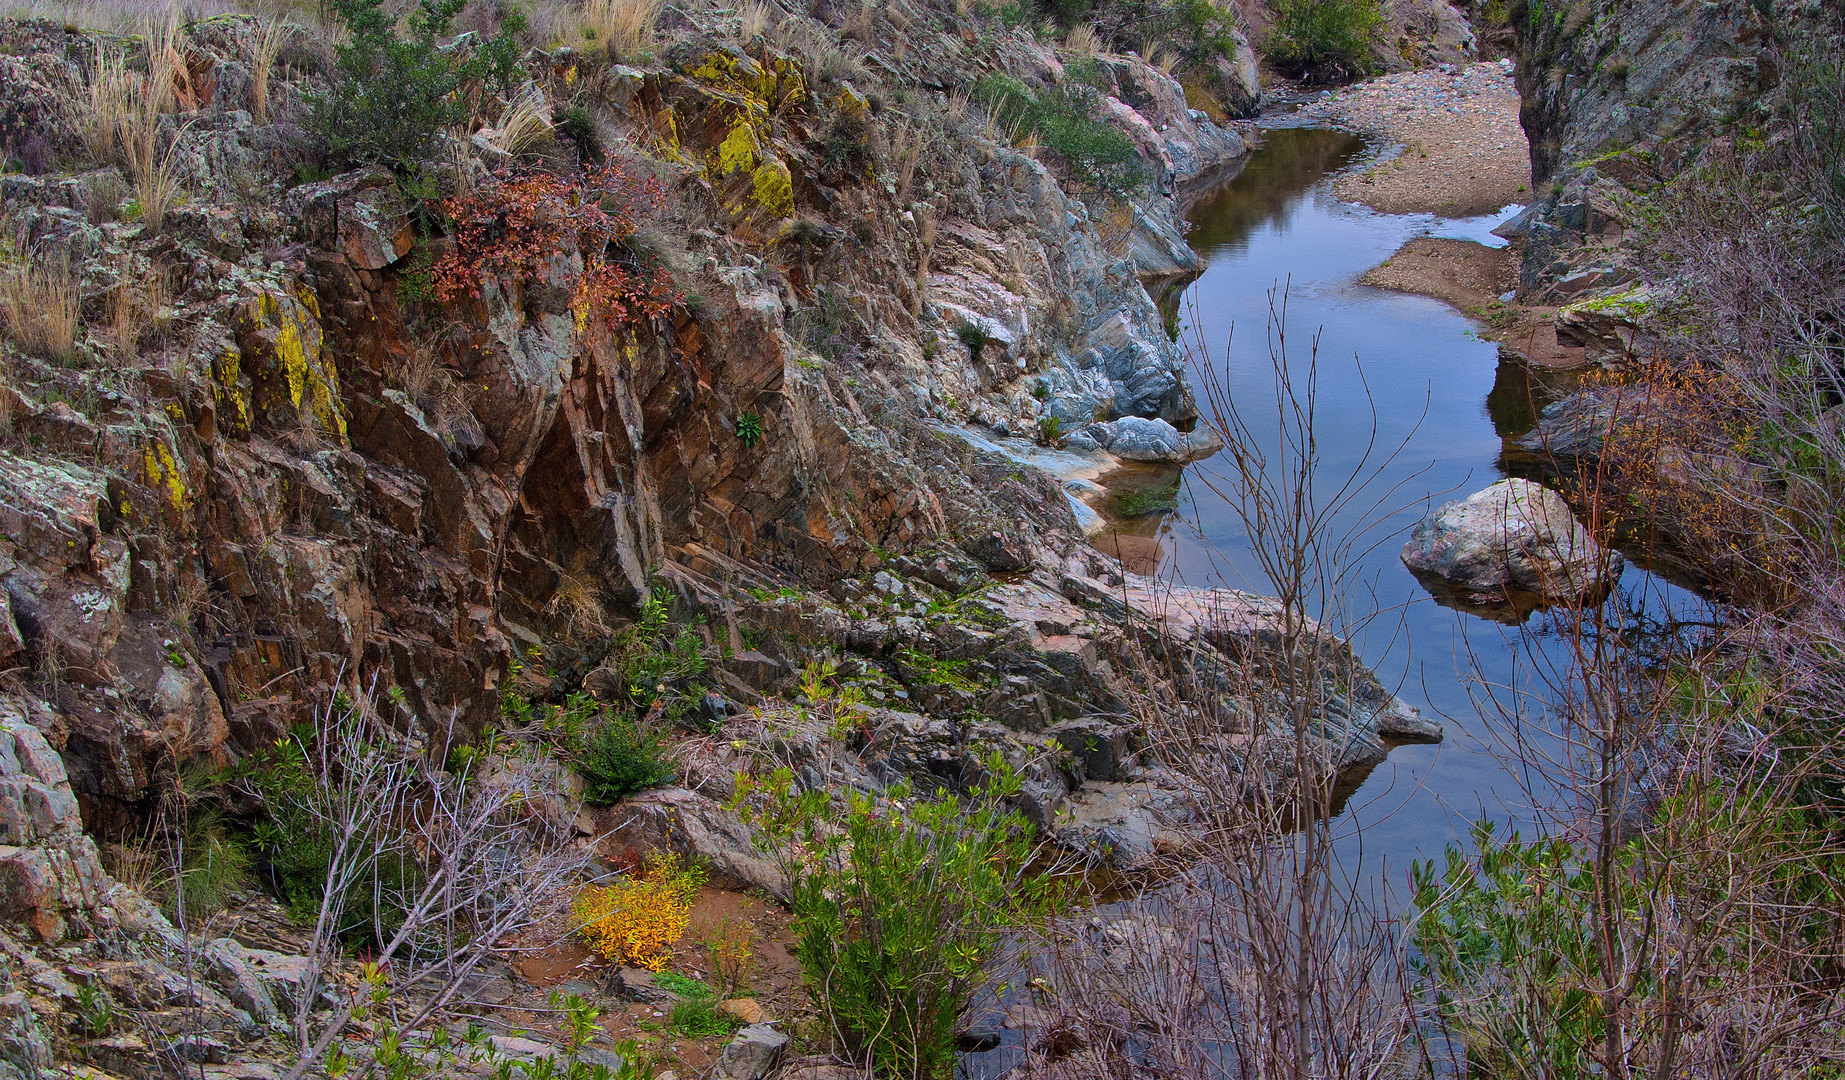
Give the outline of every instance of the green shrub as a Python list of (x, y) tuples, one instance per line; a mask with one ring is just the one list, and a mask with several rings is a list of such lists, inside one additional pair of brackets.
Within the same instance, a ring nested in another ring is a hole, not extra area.
[[(606, 665), (615, 671), (625, 696), (618, 704), (643, 715), (658, 706), (666, 721), (683, 724), (706, 684), (709, 667), (704, 639), (694, 625), (670, 625), (670, 592), (656, 587), (643, 599), (637, 622), (614, 635)], [(761, 437), (760, 420), (757, 416), (756, 439)]]
[(1277, 0), (1275, 7), (1276, 20), (1269, 43), (1269, 60), (1284, 72), (1314, 82), (1337, 82), (1367, 74), (1371, 68), (1370, 53), (1383, 22), (1379, 0)]
[[(1560, 839), (1497, 838), (1491, 822), (1476, 823), (1471, 834), (1472, 860), (1451, 846), (1439, 876), (1431, 860), (1412, 867), (1414, 971), (1436, 994), (1443, 1018), (1464, 1044), (1475, 1076), (1599, 1076), (1610, 1026), (1636, 1060), (1670, 1060), (1678, 1038), (1674, 1015), (1752, 1017), (1767, 985), (1784, 1003), (1834, 980), (1841, 955), (1838, 876), (1845, 863), (1832, 822), (1810, 810), (1715, 785), (1698, 793), (1667, 795), (1644, 833), (1612, 850), (1602, 878), (1587, 847)], [(1607, 927), (1615, 936), (1613, 971), (1600, 936)], [(1799, 1039), (1776, 1048), (1801, 1061)], [(1605, 925), (1596, 908), (1604, 889), (1610, 917)], [(1751, 1075), (1811, 1075), (1767, 1069)], [(1681, 1075), (1701, 1075), (1688, 1060)]]
[(602, 156), (597, 130), (588, 109), (579, 105), (559, 110), (554, 117), (556, 131), (577, 143), (581, 149), (585, 158), (591, 160), (600, 160)]
[(988, 74), (976, 84), (974, 96), (1000, 126), (1031, 134), (1068, 164), (1079, 180), (1098, 192), (1115, 196), (1132, 192), (1146, 183), (1150, 176), (1132, 139), (1101, 118), (1101, 95), (1093, 86), (1067, 82), (1034, 94), (1019, 81), (1003, 75)]
[(349, 34), (348, 42), (337, 47), (332, 84), (327, 90), (309, 95), (310, 125), (334, 158), (348, 164), (384, 163), (409, 172), (430, 157), (439, 132), (467, 120), (471, 110), (468, 91), (474, 82), (505, 95), (523, 78), (515, 35), (524, 23), (515, 10), (504, 18), (497, 36), (471, 49), (443, 48), (441, 40), (466, 0), (422, 0), (408, 18), (409, 38), (397, 37), (397, 10), (387, 10), (383, 0), (328, 0), (330, 7)]
[(592, 805), (609, 805), (635, 792), (670, 782), (674, 777), (673, 768), (663, 759), (661, 735), (644, 729), (639, 722), (627, 717), (615, 716), (608, 718), (574, 757), (572, 764), (585, 781), (584, 799)]
[[(266, 871), (262, 876), (294, 919), (310, 923), (321, 910), (326, 892), (329, 866), (339, 842), (332, 823), (314, 809), (311, 749), (317, 733), (303, 725), (274, 746), (266, 759), (248, 768), (249, 787), (262, 798), (266, 817), (255, 824), (252, 834)], [(393, 898), (409, 894), (424, 876), (422, 867), (378, 838), (360, 835), (352, 843), (374, 845), (372, 850), (382, 852), (370, 865), (373, 872), (367, 879), (350, 882), (343, 902), (332, 907), (344, 914), (337, 934), (356, 948), (383, 943), (403, 924), (404, 914)]]
[(1060, 882), (1025, 872), (1034, 850), (1032, 828), (1022, 815), (1001, 802), (1018, 792), (1019, 780), (997, 753), (984, 763), (991, 780), (963, 800), (946, 793), (916, 800), (902, 784), (889, 789), (887, 803), (849, 791), (842, 813), (823, 792), (795, 792), (792, 772), (783, 768), (765, 779), (740, 776), (733, 803), (787, 854), (798, 956), (811, 1000), (847, 1056), (883, 1077), (944, 1078), (954, 1074), (956, 1033), (973, 993), (985, 983), (1003, 933), (1056, 908)]

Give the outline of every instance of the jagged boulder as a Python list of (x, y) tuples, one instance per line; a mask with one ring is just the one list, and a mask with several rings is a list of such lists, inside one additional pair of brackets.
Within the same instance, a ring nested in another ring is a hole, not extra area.
[(1421, 578), (1433, 579), (1451, 587), (1489, 596), (1516, 590), (1552, 600), (1566, 600), (1584, 596), (1618, 576), (1623, 563), (1619, 553), (1605, 551), (1576, 519), (1564, 497), (1534, 482), (1515, 477), (1495, 484), (1467, 498), (1442, 505), (1417, 525), (1402, 552), (1402, 561)]

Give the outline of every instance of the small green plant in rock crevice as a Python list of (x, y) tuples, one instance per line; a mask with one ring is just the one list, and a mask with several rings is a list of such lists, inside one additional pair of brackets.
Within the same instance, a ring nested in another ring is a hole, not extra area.
[(116, 1026), (117, 1018), (113, 1003), (107, 993), (96, 985), (89, 984), (78, 987), (76, 993), (76, 1003), (79, 1017), (87, 1033), (93, 1037), (102, 1037), (111, 1034)]
[(740, 413), (736, 421), (735, 432), (746, 448), (753, 448), (756, 443), (762, 439), (763, 433), (762, 417), (758, 413), (751, 411)]
[(978, 323), (971, 321), (964, 321), (957, 326), (955, 332), (957, 339), (968, 348), (971, 362), (977, 365), (982, 361), (984, 349), (992, 340), (991, 335)]

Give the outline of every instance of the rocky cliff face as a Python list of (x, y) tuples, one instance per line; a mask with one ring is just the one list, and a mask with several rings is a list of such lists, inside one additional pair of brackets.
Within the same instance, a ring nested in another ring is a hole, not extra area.
[(1591, 310), (1583, 301), (1630, 291), (1636, 282), (1630, 234), (1644, 215), (1647, 193), (1698, 160), (1709, 141), (1761, 126), (1771, 111), (1778, 75), (1761, 9), (1749, 3), (1712, 3), (1695, 8), (1649, 0), (1577, 0), (1561, 3), (1533, 0), (1514, 6), (1522, 121), (1530, 142), (1534, 188), (1539, 200), (1510, 231), (1527, 237), (1521, 289), (1530, 299), (1577, 304), (1559, 327), (1565, 341), (1587, 345), (1592, 359), (1617, 360), (1631, 351), (1633, 324), (1615, 312)]
[[(697, 303), (664, 322), (616, 334), (584, 332), (568, 309), (583, 261), (566, 242), (535, 280), (486, 282), (475, 303), (439, 305), (416, 276), (444, 241), (419, 237), (420, 207), (383, 171), (300, 184), (299, 86), (283, 85), (267, 126), (246, 112), (254, 23), (227, 17), (194, 30), (194, 65), (214, 72), (213, 97), (171, 120), (174, 168), (189, 196), (158, 230), (117, 214), (124, 179), (115, 167), (5, 178), (5, 210), (35, 251), (68, 250), (86, 313), (102, 314), (154, 279), (171, 295), (156, 330), (118, 350), (91, 331), (68, 364), (15, 355), (5, 393), (13, 436), (1, 474), (9, 614), (0, 641), (9, 661), (55, 677), (56, 733), (94, 827), (125, 827), (161, 772), (199, 756), (221, 761), (273, 740), (323, 688), (363, 681), (401, 688), (426, 725), (475, 730), (492, 718), (512, 654), (566, 634), (563, 593), (616, 618), (689, 543), (820, 583), (877, 563), (880, 552), (989, 542), (1001, 569), (1023, 567), (1042, 538), (1075, 533), (1068, 500), (1042, 478), (992, 487), (965, 469), (972, 449), (951, 431), (966, 420), (1024, 433), (1044, 414), (1083, 423), (1144, 416), (1189, 429), (1195, 418), (1181, 363), (1140, 280), (1193, 269), (1170, 196), (1176, 182), (1244, 153), (1243, 137), (1197, 119), (1174, 82), (1135, 60), (1106, 61), (1107, 108), (1152, 164), (1153, 190), (1101, 222), (1032, 157), (954, 129), (929, 106), (892, 118), (845, 81), (820, 79), (787, 54), (696, 39), (677, 44), (661, 68), (599, 70), (613, 126), (660, 157), (676, 210), (657, 230)], [(99, 36), (37, 24), (8, 24), (9, 109), (64, 160), (83, 160), (78, 110), (54, 108), (63, 87), (80, 86)], [(761, 150), (794, 178), (788, 208), (751, 206), (747, 186), (702, 165), (745, 114), (762, 118)], [(910, 65), (953, 72), (961, 41), (941, 34)], [(1044, 81), (1061, 74), (1053, 53), (1018, 45), (1014, 68)], [(987, 343), (976, 352), (956, 338), (962, 325), (979, 326)], [(548, 75), (573, 59), (533, 55), (531, 67)], [(759, 418), (759, 440), (737, 435), (743, 414)]]

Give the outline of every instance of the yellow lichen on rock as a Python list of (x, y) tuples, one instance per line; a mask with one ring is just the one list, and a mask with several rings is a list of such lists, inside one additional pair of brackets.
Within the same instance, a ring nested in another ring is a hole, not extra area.
[(298, 418), (313, 422), (319, 429), (342, 437), (347, 433), (337, 371), (322, 353), (323, 341), (315, 295), (304, 286), (296, 285), (289, 290), (263, 290), (246, 303), (240, 314), (241, 325), (239, 339), (246, 361), (254, 361), (253, 375), (266, 368), (272, 379), (270, 389), (264, 393), (263, 408), (273, 411), (282, 407), (283, 399)]
[(241, 355), (235, 348), (226, 348), (214, 359), (212, 391), (214, 402), (229, 432), (238, 436), (247, 435), (251, 425), (251, 406), (247, 392), (242, 383)]
[(737, 172), (753, 170), (756, 166), (759, 158), (753, 124), (746, 118), (741, 118), (718, 148), (717, 175), (729, 175)]
[(752, 182), (755, 199), (765, 209), (777, 217), (789, 217), (793, 212), (792, 174), (780, 160), (768, 160), (752, 172)]
[(143, 467), (148, 485), (161, 491), (165, 504), (175, 517), (183, 515), (191, 499), (185, 481), (182, 469), (174, 452), (164, 441), (154, 440), (143, 451)]
[[(703, 168), (707, 179), (714, 182), (730, 176), (747, 175), (751, 183), (747, 191), (754, 203), (775, 217), (787, 217), (793, 213), (792, 173), (772, 150), (772, 119), (777, 113), (807, 101), (807, 88), (798, 63), (779, 56), (763, 64), (733, 53), (713, 52), (686, 75), (711, 89), (721, 105), (733, 112), (726, 134)], [(747, 207), (739, 204), (733, 208), (741, 212)]]

